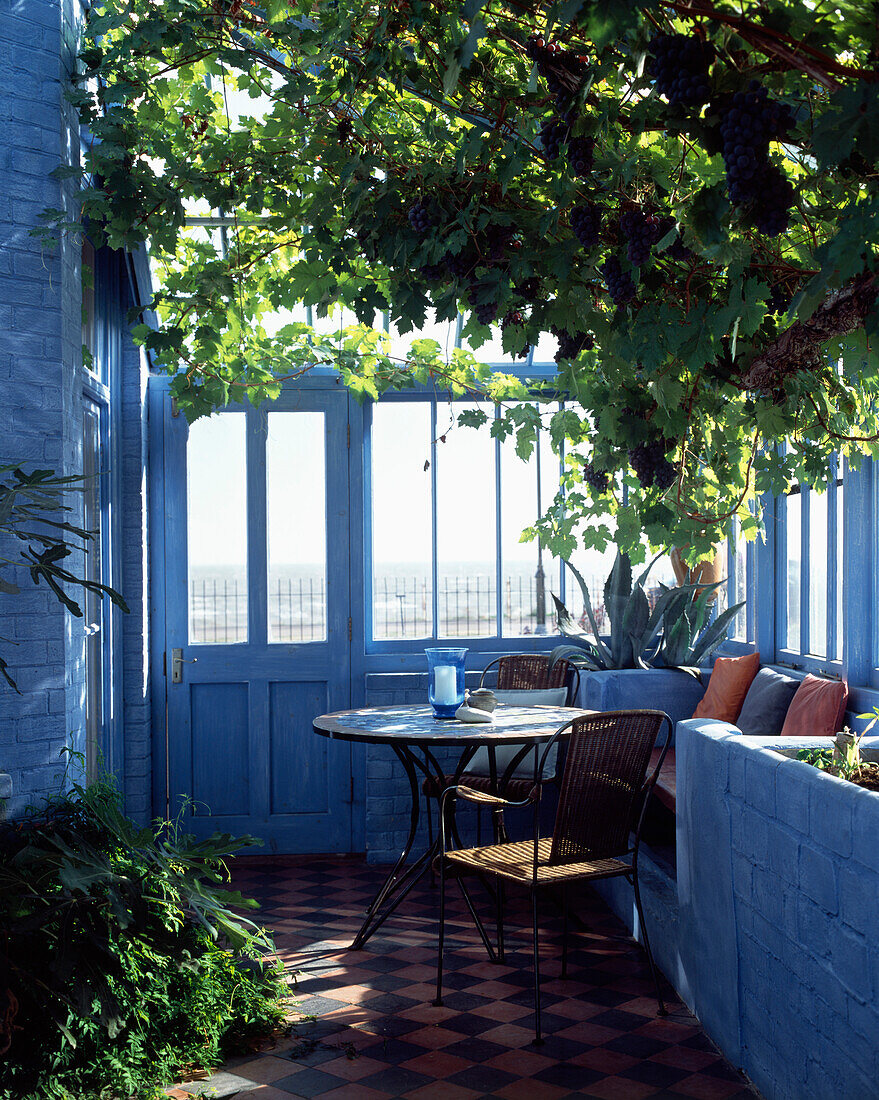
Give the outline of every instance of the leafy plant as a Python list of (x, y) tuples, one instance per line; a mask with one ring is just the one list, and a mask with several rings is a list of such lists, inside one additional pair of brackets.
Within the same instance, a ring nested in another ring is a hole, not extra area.
[[(794, 482), (824, 486), (832, 455), (879, 454), (879, 382), (874, 349), (879, 323), (879, 213), (875, 10), (862, 0), (680, 3), (675, 0), (537, 0), (533, 3), (339, 0), (164, 0), (107, 0), (92, 7), (70, 96), (95, 137), (82, 161), (60, 172), (83, 179), (82, 210), (93, 236), (115, 248), (147, 243), (161, 278), (155, 302), (163, 327), (134, 329), (172, 376), (171, 388), (189, 419), (246, 396), (258, 402), (317, 364), (332, 364), (359, 398), (420, 383), (506, 401), (498, 428), (533, 446), (536, 428), (522, 411), (536, 391), (478, 363), (493, 320), (510, 355), (554, 332), (559, 375), (542, 392), (541, 418), (566, 456), (565, 501), (540, 526), (546, 543), (565, 558), (582, 538), (635, 551), (645, 531), (654, 547), (674, 543), (709, 552), (721, 525), (735, 515), (748, 539), (758, 534), (760, 493), (781, 493)], [(400, 356), (375, 321), (384, 311), (403, 335), (462, 311), (466, 346), (447, 356), (438, 341), (416, 338)], [(302, 303), (324, 316), (345, 306), (357, 320), (335, 329), (295, 322), (276, 329), (271, 315)], [(187, 221), (189, 210), (214, 211), (224, 232), (207, 235)], [(69, 228), (68, 211), (48, 214), (57, 233)]]
[(281, 1025), (286, 987), (281, 966), (266, 959), (272, 945), (268, 934), (240, 912), (257, 906), (226, 886), (228, 857), (256, 840), (217, 834), (203, 841), (181, 834), (175, 825), (139, 828), (123, 815), (116, 786), (106, 779), (85, 789), (78, 786), (20, 822), (0, 824), (0, 1082), (0, 1097), (33, 1100), (70, 1100), (82, 1097), (153, 1097), (184, 1067), (210, 1067), (236, 1046), (239, 1050)]
[(670, 588), (660, 583), (660, 593), (652, 609), (644, 588), (654, 559), (633, 585), (631, 561), (627, 555), (619, 551), (604, 587), (604, 606), (609, 624), (609, 637), (604, 640), (598, 625), (587, 584), (579, 571), (569, 562), (565, 564), (577, 580), (582, 593), (585, 612), (591, 627), (591, 634), (584, 633), (559, 599), (554, 594), (559, 632), (577, 642), (556, 647), (551, 654), (552, 663), (563, 659), (592, 670), (658, 667), (690, 667), (700, 665), (724, 640), (730, 622), (743, 604), (737, 604), (723, 612), (708, 626), (711, 593), (723, 582), (702, 586), (693, 584)]
[[(18, 464), (0, 465), (0, 539), (5, 537), (24, 545), (17, 559), (0, 555), (0, 567), (27, 567), (34, 585), (43, 581), (73, 616), (82, 617), (82, 608), (71, 596), (68, 589), (72, 585), (107, 597), (125, 612), (129, 610), (123, 597), (109, 586), (79, 575), (59, 565), (76, 550), (87, 552), (95, 534), (71, 523), (64, 517), (72, 511), (63, 501), (67, 492), (82, 492), (87, 479), (81, 476), (58, 476), (51, 469), (36, 469), (27, 474)], [(15, 596), (20, 594), (20, 586), (0, 575), (0, 595)], [(11, 687), (18, 690), (6, 660), (0, 655), (0, 673)], [(10, 639), (0, 637), (0, 642), (10, 643)]]

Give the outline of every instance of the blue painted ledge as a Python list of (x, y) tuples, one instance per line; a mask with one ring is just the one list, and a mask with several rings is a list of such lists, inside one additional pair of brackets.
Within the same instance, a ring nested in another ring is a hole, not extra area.
[(630, 709), (657, 709), (667, 712), (675, 725), (680, 720), (690, 718), (704, 694), (710, 672), (704, 669), (701, 683), (688, 673), (675, 669), (624, 669), (581, 674), (581, 683), (577, 702), (585, 708), (602, 711)]

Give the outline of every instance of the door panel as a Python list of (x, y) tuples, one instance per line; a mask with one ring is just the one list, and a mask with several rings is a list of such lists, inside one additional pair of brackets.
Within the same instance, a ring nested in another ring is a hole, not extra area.
[(352, 849), (351, 747), (315, 736), (310, 722), (316, 714), (350, 706), (348, 447), (346, 442), (348, 410), (346, 393), (309, 390), (288, 393), (267, 408), (223, 411), (190, 427), (163, 402), (164, 434), (166, 684), (169, 799), (171, 813), (183, 812), (188, 827), (201, 836), (216, 830), (253, 833), (278, 852), (345, 852)]

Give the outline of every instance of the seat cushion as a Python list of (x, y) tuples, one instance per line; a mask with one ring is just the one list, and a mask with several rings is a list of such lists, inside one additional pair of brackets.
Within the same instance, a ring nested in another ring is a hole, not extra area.
[(749, 687), (736, 724), (744, 735), (753, 736), (776, 736), (781, 733), (787, 713), (795, 694), (800, 686), (801, 681), (766, 668), (760, 669)]
[(782, 736), (812, 737), (817, 736), (832, 736), (841, 729), (843, 725), (848, 693), (847, 682), (827, 680), (808, 674), (799, 685), (788, 710), (781, 732)]
[(713, 667), (706, 692), (693, 714), (693, 718), (707, 718), (736, 723), (748, 690), (760, 667), (760, 653), (754, 653), (735, 658), (717, 658)]
[[(534, 705), (565, 706), (567, 691), (565, 687), (547, 689), (495, 691), (498, 703), (521, 706)], [(521, 745), (502, 745), (495, 748), (497, 772), (499, 778), (503, 776), (506, 770), (522, 747)], [(489, 776), (490, 772), (488, 749), (480, 746), (466, 769), (466, 775)], [(528, 753), (513, 773), (516, 778), (533, 778), (534, 770), (534, 751)], [(553, 747), (547, 759), (542, 778), (547, 781), (555, 776), (557, 752), (557, 745)], [(539, 745), (538, 752), (542, 752), (544, 745)]]
[[(453, 870), (493, 874), (520, 882), (529, 882), (533, 880), (534, 840), (527, 840), (461, 850), (447, 851), (446, 858)], [(571, 880), (631, 875), (632, 869), (630, 864), (620, 859), (608, 858), (560, 864), (548, 864), (553, 842), (550, 837), (538, 841), (538, 857), (537, 882), (542, 886)]]

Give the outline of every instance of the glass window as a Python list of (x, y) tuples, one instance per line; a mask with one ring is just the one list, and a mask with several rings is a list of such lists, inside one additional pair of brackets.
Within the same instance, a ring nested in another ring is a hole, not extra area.
[(785, 580), (786, 584), (784, 646), (790, 652), (821, 659), (842, 660), (843, 621), (842, 587), (843, 581), (843, 515), (844, 487), (841, 472), (834, 461), (831, 477), (824, 491), (798, 486), (784, 500)]
[(187, 456), (189, 635), (190, 644), (226, 644), (246, 642), (248, 637), (247, 604), (247, 528), (245, 416), (241, 413), (222, 413), (198, 420), (190, 426)]
[(388, 402), (379, 403), (373, 407), (371, 444), (372, 466), (372, 603), (373, 637), (380, 640), (431, 637), (433, 632), (432, 511), (431, 430), (432, 407), (429, 402)]
[(324, 641), (327, 637), (326, 586), (326, 478), (324, 413), (314, 411), (268, 412), (267, 451), (268, 642)]
[(798, 489), (785, 498), (786, 588), (786, 647), (797, 652), (800, 652), (800, 605), (801, 583), (801, 529), (802, 495)]
[(463, 410), (481, 407), (493, 418), (493, 407), (465, 402), (387, 401), (374, 405), (370, 432), (372, 577), (372, 638), (377, 641), (414, 638), (456, 638), (515, 637), (556, 631), (551, 592), (560, 593), (560, 563), (533, 543), (520, 543), (521, 530), (533, 524), (557, 492), (559, 465), (546, 432), (539, 432), (539, 449), (526, 464), (516, 456), (512, 438), (500, 443), (491, 436), (491, 420), (478, 429), (458, 426), (457, 417)]
[[(98, 774), (100, 758), (105, 746), (103, 737), (104, 711), (103, 699), (105, 674), (104, 663), (104, 605), (99, 593), (84, 589), (83, 620), (86, 638), (85, 675), (86, 777), (91, 782)], [(84, 561), (84, 576), (89, 581), (104, 583), (104, 547), (101, 517), (101, 407), (87, 400), (83, 412), (83, 473), (84, 477), (83, 512), (83, 528), (93, 534)]]
[(438, 636), (464, 638), (497, 635), (495, 578), (497, 553), (495, 452), (496, 446), (487, 423), (477, 430), (454, 423), (458, 413), (479, 407), (469, 403), (456, 403), (453, 409), (443, 406), (437, 408), (438, 422), (448, 417), (453, 423), (436, 441)]

